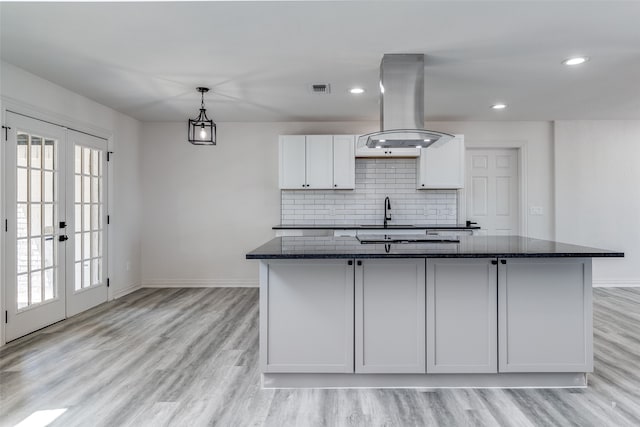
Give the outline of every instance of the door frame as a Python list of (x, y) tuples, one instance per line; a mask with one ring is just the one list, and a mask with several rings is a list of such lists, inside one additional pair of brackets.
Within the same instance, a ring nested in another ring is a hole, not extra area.
[[(85, 133), (107, 140), (107, 150), (113, 154), (114, 142), (114, 134), (112, 130), (62, 114), (10, 97), (2, 95), (0, 99), (0, 124), (5, 125), (7, 119), (6, 114), (10, 112), (59, 126), (66, 129), (70, 129)], [(0, 348), (6, 344), (5, 323), (4, 314), (7, 307), (5, 292), (6, 287), (5, 278), (5, 245), (8, 244), (5, 231), (0, 230), (0, 273)], [(6, 181), (5, 177), (6, 145), (4, 129), (0, 129), (0, 171), (0, 211), (2, 223), (7, 216), (5, 199), (6, 193), (5, 185)], [(107, 180), (107, 196), (109, 213), (113, 213), (114, 197), (113, 189), (114, 184), (113, 162), (107, 162), (108, 173)], [(113, 244), (109, 244), (107, 248), (107, 264), (105, 268), (105, 277), (108, 277), (113, 268)], [(114, 242), (113, 227), (107, 227), (107, 242)], [(107, 301), (113, 300), (114, 296), (112, 289), (108, 287)]]
[[(519, 189), (519, 234), (525, 236), (529, 234), (528, 225), (528, 217), (527, 213), (528, 199), (527, 188), (528, 140), (481, 140), (473, 141), (467, 138), (465, 148), (465, 159), (468, 151), (475, 149), (516, 149), (517, 153)], [(466, 194), (466, 185), (464, 189), (460, 190), (458, 201), (459, 223), (465, 222), (467, 217)], [(466, 184), (466, 169), (467, 165), (465, 160), (465, 184)]]

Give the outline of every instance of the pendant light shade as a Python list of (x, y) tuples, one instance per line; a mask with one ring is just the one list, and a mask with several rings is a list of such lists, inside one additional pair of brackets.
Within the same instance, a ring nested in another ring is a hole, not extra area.
[(204, 101), (204, 94), (210, 90), (205, 87), (199, 87), (195, 89), (201, 93), (201, 106), (199, 114), (195, 119), (189, 119), (188, 124), (188, 141), (195, 145), (216, 145), (216, 124), (207, 116)]

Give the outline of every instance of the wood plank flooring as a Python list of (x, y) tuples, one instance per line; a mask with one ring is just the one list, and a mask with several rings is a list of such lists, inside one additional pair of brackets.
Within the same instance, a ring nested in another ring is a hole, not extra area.
[(513, 390), (486, 389), (416, 390), (261, 390), (258, 366), (258, 290), (245, 288), (220, 288), (216, 289), (144, 289), (10, 343), (0, 350), (0, 426), (14, 426), (38, 410), (67, 409), (51, 426), (427, 426), (640, 426), (640, 289), (598, 289), (594, 291), (595, 373), (589, 377), (589, 389)]

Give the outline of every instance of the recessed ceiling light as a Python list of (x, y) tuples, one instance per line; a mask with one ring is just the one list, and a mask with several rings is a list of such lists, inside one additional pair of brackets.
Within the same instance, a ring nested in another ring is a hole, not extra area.
[(562, 63), (565, 65), (573, 66), (582, 64), (588, 61), (590, 59), (587, 57), (573, 57), (565, 59)]
[(506, 104), (502, 103), (496, 103), (491, 106), (492, 109), (499, 110), (504, 109), (508, 106)]
[(431, 139), (425, 139), (422, 141), (427, 142), (431, 142)]
[(416, 145), (416, 148), (422, 148), (422, 146), (420, 145)]
[(361, 94), (365, 92), (365, 90), (363, 88), (359, 87), (354, 87), (348, 90), (352, 94)]
[(386, 139), (380, 139), (379, 142), (384, 143), (382, 142), (386, 142)]
[(379, 146), (374, 147), (377, 149), (381, 149), (381, 146), (377, 145)]

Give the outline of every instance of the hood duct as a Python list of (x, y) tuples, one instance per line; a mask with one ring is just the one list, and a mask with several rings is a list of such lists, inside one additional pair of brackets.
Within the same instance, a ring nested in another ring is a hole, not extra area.
[(385, 54), (382, 59), (380, 67), (380, 113), (381, 131), (360, 136), (358, 145), (365, 145), (370, 148), (404, 148), (415, 147), (424, 148), (435, 143), (442, 144), (452, 139), (453, 135), (424, 129), (424, 54)]

